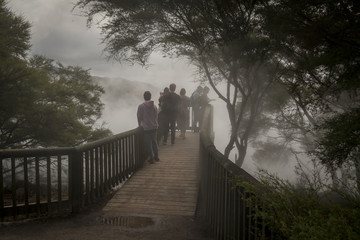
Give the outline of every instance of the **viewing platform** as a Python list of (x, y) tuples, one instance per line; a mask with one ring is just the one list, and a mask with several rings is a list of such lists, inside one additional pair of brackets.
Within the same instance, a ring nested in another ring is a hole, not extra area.
[(258, 185), (257, 180), (236, 165), (217, 150), (213, 143), (214, 136), (213, 127), (213, 109), (210, 104), (204, 110), (200, 133), (187, 132), (187, 139), (176, 138), (176, 144), (159, 145), (159, 161), (151, 164), (146, 159), (143, 131), (137, 128), (102, 139), (73, 147), (55, 148), (15, 149), (0, 150), (0, 199), (1, 240), (25, 239), (49, 239), (53, 240), (76, 239), (115, 239), (198, 240), (223, 239), (257, 239), (259, 235), (266, 239), (272, 239), (262, 219), (256, 217), (257, 201), (240, 183)]

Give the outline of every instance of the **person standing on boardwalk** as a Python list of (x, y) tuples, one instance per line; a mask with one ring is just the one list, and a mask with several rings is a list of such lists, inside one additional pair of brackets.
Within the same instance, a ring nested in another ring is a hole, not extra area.
[(199, 102), (203, 89), (201, 86), (198, 86), (197, 88), (192, 94), (190, 98), (191, 105), (192, 109), (192, 125), (194, 132), (198, 132), (199, 130), (199, 128), (198, 123), (200, 126), (200, 119), (201, 115), (200, 110), (200, 102)]
[(151, 99), (151, 94), (149, 91), (145, 91), (143, 96), (145, 101), (138, 106), (137, 115), (138, 125), (143, 128), (144, 132), (144, 138), (145, 146), (148, 156), (150, 163), (154, 163), (155, 161), (159, 161), (158, 150), (157, 139), (156, 134), (157, 136), (158, 122), (158, 115), (157, 108), (154, 103)]
[(159, 128), (158, 126), (157, 141), (158, 145), (162, 139), (163, 140), (164, 138), (165, 127), (169, 128), (169, 126), (165, 126), (167, 123), (165, 114), (163, 110), (163, 105), (164, 101), (163, 100), (165, 95), (169, 94), (170, 91), (168, 87), (165, 87), (163, 91), (163, 92), (160, 93), (159, 103), (158, 120)]
[(168, 136), (169, 132), (169, 127), (171, 131), (171, 144), (175, 144), (175, 137), (176, 121), (178, 110), (178, 106), (180, 102), (180, 97), (179, 95), (175, 93), (176, 87), (176, 86), (173, 82), (169, 87), (170, 93), (164, 96), (162, 104), (162, 111), (164, 111), (165, 117), (165, 124), (163, 144), (166, 145), (167, 143)]
[(210, 91), (209, 87), (205, 86), (203, 89), (202, 93), (199, 99), (200, 113), (200, 120), (199, 118), (200, 127), (201, 129), (202, 124), (202, 120), (205, 108), (213, 99), (210, 99), (208, 96), (209, 91)]
[(185, 139), (186, 128), (187, 129), (189, 125), (189, 115), (190, 99), (187, 95), (186, 97), (186, 91), (183, 87), (180, 91), (180, 101), (178, 113), (177, 122), (178, 127), (180, 130), (180, 137), (184, 139)]

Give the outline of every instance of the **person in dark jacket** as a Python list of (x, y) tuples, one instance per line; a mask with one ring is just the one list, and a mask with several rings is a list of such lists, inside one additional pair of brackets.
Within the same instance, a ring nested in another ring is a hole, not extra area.
[[(169, 94), (170, 91), (168, 87), (165, 87), (163, 92), (160, 93), (159, 103), (158, 120), (159, 125), (157, 135), (157, 141), (159, 145), (160, 141), (164, 139), (164, 135), (166, 127), (169, 128), (164, 111), (163, 110), (163, 104), (164, 104), (163, 100), (165, 95)], [(166, 125), (167, 123), (167, 127)], [(166, 133), (167, 135), (167, 132)]]
[(200, 129), (202, 125), (203, 116), (205, 108), (210, 102), (214, 100), (215, 99), (210, 99), (208, 96), (208, 94), (210, 90), (206, 85), (203, 89), (202, 93), (199, 99), (200, 111), (200, 119), (199, 124), (200, 122)]
[(144, 137), (145, 147), (147, 151), (150, 163), (154, 163), (154, 161), (159, 161), (158, 150), (157, 139), (156, 134), (157, 136), (158, 122), (158, 116), (157, 107), (151, 99), (151, 93), (148, 91), (144, 91), (144, 98), (145, 102), (144, 102), (138, 106), (137, 115), (138, 125), (143, 128), (144, 132)]
[(176, 123), (176, 119), (178, 111), (178, 106), (180, 102), (180, 97), (179, 95), (175, 93), (176, 87), (176, 86), (173, 82), (169, 87), (170, 93), (166, 94), (163, 99), (162, 102), (162, 111), (164, 112), (165, 120), (165, 124), (163, 144), (166, 145), (167, 143), (168, 136), (169, 132), (169, 127), (171, 131), (171, 144), (175, 144), (175, 137)]
[(197, 87), (197, 88), (192, 94), (190, 98), (191, 105), (192, 109), (192, 127), (194, 131), (194, 132), (198, 132), (199, 130), (201, 114), (200, 110), (200, 98), (202, 94), (203, 88), (200, 86)]
[(186, 91), (183, 87), (180, 91), (180, 99), (179, 110), (177, 120), (177, 124), (178, 128), (180, 131), (180, 137), (184, 139), (186, 138), (185, 136), (186, 130), (189, 126), (190, 115), (189, 111), (190, 103), (190, 99), (187, 95), (186, 97)]

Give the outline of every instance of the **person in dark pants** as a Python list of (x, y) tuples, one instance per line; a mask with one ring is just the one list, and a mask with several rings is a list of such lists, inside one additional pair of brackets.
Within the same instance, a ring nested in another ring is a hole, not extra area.
[(200, 125), (200, 129), (202, 127), (202, 123), (204, 111), (206, 106), (209, 105), (210, 102), (214, 100), (215, 99), (210, 99), (208, 96), (208, 94), (210, 90), (206, 85), (203, 89), (202, 93), (199, 99), (200, 111), (200, 117), (199, 121)]
[(164, 111), (165, 124), (163, 144), (166, 146), (169, 133), (169, 127), (171, 131), (171, 144), (175, 144), (175, 139), (176, 121), (178, 106), (180, 102), (180, 97), (179, 95), (175, 93), (176, 87), (176, 86), (173, 82), (169, 87), (170, 93), (166, 95), (164, 95), (164, 97), (162, 101), (162, 111)]
[(144, 138), (145, 146), (148, 156), (150, 164), (156, 162), (154, 161), (159, 161), (158, 150), (157, 139), (158, 117), (157, 108), (154, 103), (151, 99), (151, 93), (145, 90), (144, 95), (143, 94), (145, 102), (138, 106), (137, 115), (138, 125), (143, 128), (144, 132)]
[[(163, 110), (163, 100), (165, 95), (169, 94), (170, 91), (168, 87), (165, 87), (163, 92), (160, 93), (159, 103), (158, 120), (159, 128), (158, 126), (157, 140), (158, 144), (164, 139), (164, 135), (166, 127), (169, 128), (168, 123), (167, 123), (165, 114)], [(167, 126), (164, 125), (167, 124)]]
[(189, 111), (190, 103), (190, 99), (187, 95), (186, 97), (186, 91), (183, 87), (180, 91), (180, 99), (179, 110), (177, 118), (177, 124), (178, 128), (180, 131), (180, 137), (183, 139), (185, 139), (186, 130), (189, 126), (189, 118), (190, 116)]

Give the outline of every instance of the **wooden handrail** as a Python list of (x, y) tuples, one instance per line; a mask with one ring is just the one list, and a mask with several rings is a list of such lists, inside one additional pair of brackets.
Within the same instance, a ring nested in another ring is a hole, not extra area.
[[(127, 179), (142, 166), (145, 159), (143, 143), (143, 133), (140, 128), (131, 130), (96, 141), (74, 147), (64, 148), (13, 149), (0, 150), (0, 221), (7, 221), (11, 219), (27, 218), (34, 214), (38, 216), (46, 214), (68, 212), (78, 212), (83, 208), (94, 202), (98, 201), (114, 187)], [(46, 196), (40, 190), (45, 188)], [(40, 181), (46, 177), (46, 183)]]
[(256, 203), (252, 202), (251, 194), (244, 189), (240, 183), (244, 183), (255, 185), (260, 184), (257, 180), (226, 157), (215, 148), (213, 141), (214, 137), (213, 130), (213, 113), (212, 106), (210, 105), (203, 110), (203, 117), (201, 125), (200, 148), (200, 184), (197, 204), (196, 217), (207, 223), (214, 234), (215, 239), (256, 239), (261, 230), (261, 236), (266, 236), (265, 224), (261, 220), (253, 216), (256, 209)]
[(31, 157), (53, 155), (65, 155), (75, 150), (75, 148), (73, 147), (62, 147), (64, 148), (58, 147), (60, 148), (43, 148), (23, 149), (8, 149), (0, 150), (0, 156), (1, 158), (22, 157), (26, 156)]

